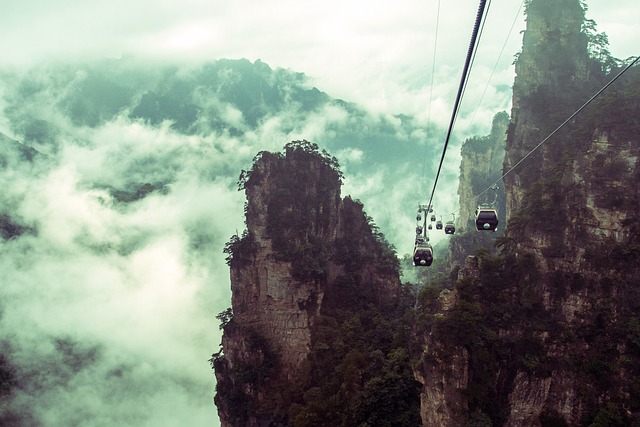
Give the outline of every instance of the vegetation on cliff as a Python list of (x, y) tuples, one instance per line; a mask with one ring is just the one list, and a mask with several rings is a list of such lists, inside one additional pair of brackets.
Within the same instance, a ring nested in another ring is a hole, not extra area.
[(363, 208), (362, 203), (349, 197), (340, 198), (341, 173), (337, 160), (309, 141), (293, 141), (285, 146), (284, 153), (260, 152), (250, 170), (241, 172), (238, 189), (247, 191), (249, 202), (246, 207), (247, 229), (241, 236), (234, 235), (226, 246), (227, 261), (233, 270), (249, 268), (265, 242), (257, 242), (256, 232), (269, 241), (267, 257), (275, 264), (290, 265), (290, 272), (298, 287), (311, 286), (324, 294), (318, 312), (311, 301), (300, 302), (300, 310), (313, 310), (310, 332), (310, 347), (295, 379), (288, 379), (282, 364), (282, 350), (255, 327), (240, 323), (231, 308), (219, 314), (225, 336), (249, 353), (248, 357), (228, 360), (224, 352), (214, 354), (211, 361), (217, 373), (216, 403), (225, 413), (224, 417), (236, 425), (245, 425), (252, 419), (290, 426), (351, 426), (355, 425), (406, 426), (419, 424), (419, 385), (413, 378), (408, 349), (411, 321), (412, 298), (406, 288), (398, 294), (399, 263), (395, 251)]
[[(376, 307), (373, 300), (354, 286), (353, 279), (345, 278), (339, 283), (340, 289), (332, 306), (327, 308), (313, 329), (313, 347), (309, 358), (308, 375), (303, 381), (302, 399), (290, 407), (290, 426), (352, 426), (356, 425), (387, 426), (411, 426), (419, 423), (419, 388), (413, 377), (407, 348), (410, 330), (409, 317), (402, 315), (403, 308), (389, 311)], [(405, 306), (411, 301), (406, 297)]]
[[(462, 347), (468, 352), (469, 384), (462, 391), (467, 400), (469, 413), (485, 414), (494, 425), (503, 425), (509, 414), (509, 397), (515, 385), (514, 381), (519, 372), (525, 372), (530, 382), (561, 374), (570, 376), (576, 383), (576, 399), (585, 403), (585, 411), (579, 425), (600, 426), (636, 425), (640, 411), (639, 385), (640, 371), (639, 322), (637, 314), (640, 310), (640, 270), (636, 268), (640, 253), (631, 249), (623, 250), (621, 245), (614, 245), (608, 250), (604, 245), (597, 248), (608, 255), (609, 274), (601, 276), (602, 266), (595, 263), (591, 270), (580, 273), (557, 271), (542, 274), (533, 254), (504, 254), (496, 256), (480, 253), (478, 274), (456, 282), (455, 288), (459, 300), (443, 317), (437, 288), (426, 287), (420, 295), (421, 314), (418, 319), (418, 329), (432, 331), (437, 340), (446, 344), (444, 352), (428, 356), (441, 360), (447, 360), (447, 352)], [(589, 306), (570, 324), (565, 321), (566, 300), (571, 295), (582, 295), (578, 299)], [(569, 425), (552, 423), (548, 412), (539, 418), (541, 425)], [(564, 418), (557, 414), (554, 422)]]
[[(236, 363), (229, 378), (219, 378), (217, 398), (240, 424), (251, 414), (275, 424), (296, 426), (413, 425), (419, 423), (419, 388), (412, 369), (436, 370), (442, 384), (423, 384), (427, 387), (458, 388), (467, 426), (497, 426), (507, 424), (554, 426), (584, 425), (589, 427), (640, 425), (640, 290), (640, 243), (638, 172), (624, 156), (585, 152), (599, 131), (606, 133), (608, 143), (637, 141), (638, 130), (640, 73), (637, 67), (628, 72), (626, 79), (602, 96), (522, 166), (507, 185), (518, 191), (506, 235), (497, 239), (497, 251), (481, 250), (476, 253), (476, 264), (449, 272), (442, 269), (417, 276), (428, 283), (416, 297), (405, 286), (398, 298), (381, 302), (378, 290), (370, 284), (366, 266), (376, 264), (376, 274), (398, 275), (398, 262), (392, 249), (357, 200), (342, 199), (340, 220), (328, 215), (337, 200), (341, 174), (336, 160), (307, 141), (295, 141), (285, 147), (285, 154), (260, 152), (252, 169), (240, 175), (239, 188), (249, 191), (271, 181), (279, 183), (268, 199), (264, 226), (278, 262), (290, 263), (294, 280), (325, 285), (323, 302), (311, 324), (310, 350), (294, 382), (279, 375), (281, 352), (255, 331), (234, 322), (232, 310), (220, 314), (227, 335), (240, 333), (256, 357), (251, 364)], [(514, 111), (507, 133), (507, 167), (517, 161), (562, 122), (625, 63), (610, 56), (606, 36), (595, 33), (595, 23), (584, 19), (584, 5), (577, 1), (563, 1), (560, 15), (550, 0), (526, 1), (528, 15), (544, 22), (544, 38), (534, 32), (525, 34), (524, 52), (517, 59)], [(585, 213), (585, 205), (608, 212), (624, 210), (623, 231), (605, 238), (603, 233), (586, 234), (576, 212)], [(241, 236), (234, 236), (225, 249), (232, 270), (251, 264), (257, 243), (251, 227)], [(470, 193), (476, 195), (493, 182), (489, 172), (480, 169), (469, 172)], [(463, 148), (463, 157), (481, 155), (491, 136), (470, 139)], [(464, 360), (464, 386), (448, 384), (452, 360)], [(571, 180), (585, 180), (575, 171), (588, 153), (590, 169), (580, 170), (598, 191), (586, 190)], [(570, 258), (567, 249), (584, 250), (572, 268), (562, 268), (548, 260)], [(478, 241), (460, 234), (451, 240), (469, 254)], [(322, 171), (300, 167), (311, 157)], [(263, 163), (285, 164), (289, 166), (265, 170)], [(264, 399), (247, 398), (252, 386)], [(329, 230), (338, 222), (343, 226), (339, 234)], [(214, 357), (214, 364), (224, 364), (224, 354)], [(507, 122), (506, 112), (494, 119)], [(247, 206), (248, 217), (257, 212)]]
[[(594, 102), (508, 178), (508, 195), (512, 210), (505, 236), (497, 240), (498, 253), (476, 252), (477, 265), (469, 264), (447, 298), (437, 283), (426, 287), (419, 296), (418, 330), (432, 347), (421, 353), (417, 369), (445, 369), (453, 355), (462, 355), (468, 375), (465, 386), (456, 390), (466, 410), (467, 425), (614, 426), (640, 425), (638, 326), (640, 268), (640, 249), (637, 221), (640, 198), (637, 190), (638, 168), (636, 164), (638, 132), (640, 69), (636, 66)], [(525, 32), (523, 53), (518, 57), (512, 121), (507, 134), (507, 169), (555, 129), (625, 64), (609, 55), (606, 36), (597, 36), (594, 22), (585, 20), (579, 1), (564, 1), (562, 7), (548, 0), (526, 2), (531, 27)]]

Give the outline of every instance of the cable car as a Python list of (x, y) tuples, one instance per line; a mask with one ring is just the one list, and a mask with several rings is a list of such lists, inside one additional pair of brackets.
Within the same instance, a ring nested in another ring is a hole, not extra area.
[(496, 209), (491, 208), (479, 207), (476, 211), (476, 227), (478, 231), (496, 231), (499, 222), (497, 213)]
[(428, 226), (428, 230), (432, 230), (433, 228), (433, 227), (430, 223)]
[(447, 221), (444, 227), (444, 230), (445, 234), (454, 234), (455, 232), (455, 226), (453, 221)]
[(436, 220), (436, 215), (431, 215), (431, 218), (430, 218), (432, 222), (435, 222)]
[(414, 248), (413, 259), (414, 266), (430, 266), (433, 261), (433, 252), (432, 247), (421, 239), (416, 239), (416, 243)]
[(416, 228), (416, 235), (421, 235), (423, 231), (423, 226), (419, 225)]
[(436, 223), (436, 229), (438, 230), (442, 230), (443, 228), (443, 224), (441, 220), (438, 220)]

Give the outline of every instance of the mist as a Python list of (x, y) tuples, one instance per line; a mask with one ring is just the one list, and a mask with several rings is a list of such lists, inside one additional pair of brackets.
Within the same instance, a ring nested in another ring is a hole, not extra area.
[[(244, 194), (237, 191), (237, 178), (260, 150), (280, 151), (287, 142), (299, 139), (312, 140), (338, 158), (346, 178), (341, 193), (362, 200), (368, 213), (401, 255), (412, 250), (416, 204), (422, 202), (440, 152), (439, 143), (430, 143), (419, 119), (367, 112), (356, 105), (334, 99), (310, 85), (305, 75), (246, 61), (223, 61), (198, 66), (151, 69), (131, 59), (88, 64), (35, 66), (26, 73), (3, 72), (0, 158), (5, 167), (0, 170), (0, 216), (14, 233), (0, 240), (2, 283), (0, 290), (0, 347), (11, 391), (0, 415), (4, 421), (32, 425), (135, 426), (216, 425), (215, 379), (208, 360), (219, 348), (221, 336), (215, 315), (230, 306), (230, 281), (223, 250), (230, 236), (244, 229)], [(458, 167), (454, 160), (444, 168), (442, 185), (452, 189), (439, 203), (455, 206)], [(245, 86), (261, 88), (247, 93)], [(152, 96), (156, 103), (144, 104)]]

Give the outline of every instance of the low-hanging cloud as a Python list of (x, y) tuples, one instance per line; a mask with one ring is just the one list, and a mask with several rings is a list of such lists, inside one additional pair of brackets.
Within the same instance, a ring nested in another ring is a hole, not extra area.
[[(230, 304), (229, 275), (221, 251), (233, 229), (242, 228), (242, 195), (235, 190), (235, 177), (219, 173), (234, 155), (223, 155), (215, 148), (217, 141), (175, 134), (165, 126), (152, 128), (121, 118), (96, 129), (79, 129), (84, 144), (63, 142), (55, 158), (40, 156), (34, 161), (47, 163), (40, 168), (30, 162), (15, 163), (0, 173), (0, 180), (7, 191), (0, 196), (0, 205), (13, 221), (24, 225), (28, 232), (0, 244), (0, 268), (3, 278), (0, 328), (5, 339), (3, 352), (16, 368), (17, 381), (8, 410), (20, 417), (47, 425), (139, 425), (172, 426), (187, 420), (190, 425), (210, 425), (217, 418), (212, 400), (215, 381), (207, 361), (220, 340), (214, 316)], [(164, 183), (166, 187), (129, 203), (119, 202), (113, 195), (113, 188), (129, 189), (147, 181)]]
[[(6, 133), (17, 139), (27, 138), (43, 152), (30, 162), (15, 156), (0, 174), (0, 183), (6, 190), (0, 196), (1, 213), (22, 227), (23, 233), (0, 243), (0, 269), (3, 273), (0, 310), (1, 350), (14, 370), (16, 381), (4, 414), (27, 424), (101, 426), (105, 425), (170, 426), (186, 422), (193, 426), (216, 424), (217, 415), (212, 399), (216, 382), (207, 361), (221, 341), (215, 315), (230, 305), (229, 274), (222, 251), (231, 234), (242, 231), (244, 195), (236, 190), (239, 170), (249, 168), (254, 155), (261, 150), (279, 151), (288, 141), (305, 138), (338, 155), (348, 173), (344, 192), (361, 198), (383, 233), (404, 252), (405, 235), (412, 233), (411, 214), (402, 205), (414, 206), (411, 182), (416, 171), (399, 157), (393, 165), (378, 166), (379, 150), (390, 144), (423, 148), (411, 135), (420, 132), (392, 115), (371, 115), (349, 104), (329, 100), (308, 110), (292, 100), (279, 110), (267, 111), (254, 128), (247, 125), (242, 110), (210, 92), (211, 99), (192, 93), (192, 101), (207, 98), (195, 123), (197, 132), (182, 133), (170, 118), (154, 124), (142, 118), (132, 117), (130, 105), (90, 126), (74, 120), (65, 103), (87, 76), (72, 69), (71, 73), (37, 69), (25, 80), (11, 74), (12, 87), (4, 87)], [(226, 124), (216, 128), (202, 125), (209, 114)], [(46, 122), (45, 131), (37, 133), (38, 121)], [(392, 198), (394, 210), (384, 206)], [(140, 94), (130, 96), (134, 104)]]

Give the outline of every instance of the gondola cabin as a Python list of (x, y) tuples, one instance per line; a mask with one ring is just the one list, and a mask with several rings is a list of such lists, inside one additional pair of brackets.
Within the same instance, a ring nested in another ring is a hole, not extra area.
[(434, 222), (436, 221), (436, 217), (435, 215), (431, 215), (430, 219), (433, 223)]
[(495, 209), (489, 208), (478, 208), (476, 211), (476, 226), (478, 231), (496, 231), (499, 222), (497, 212)]
[(444, 229), (445, 234), (454, 234), (455, 232), (455, 226), (453, 222), (454, 221), (449, 221), (445, 224)]
[(443, 229), (443, 225), (442, 221), (438, 220), (436, 223), (436, 228), (437, 230), (441, 230)]
[(414, 266), (430, 266), (433, 261), (433, 252), (432, 248), (429, 244), (425, 243), (416, 243), (414, 249), (413, 260)]

